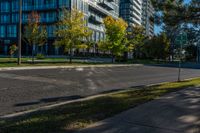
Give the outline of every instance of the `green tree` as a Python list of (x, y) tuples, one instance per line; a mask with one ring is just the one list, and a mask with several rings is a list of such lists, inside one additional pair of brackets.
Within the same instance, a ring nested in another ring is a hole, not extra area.
[(12, 58), (15, 53), (16, 52), (18, 48), (16, 44), (14, 44), (9, 47), (9, 51), (11, 58)]
[[(86, 41), (85, 42), (87, 46), (86, 51), (87, 49), (87, 54), (89, 54), (91, 49), (93, 48), (94, 50), (95, 48), (96, 42), (91, 40), (89, 35), (87, 38), (86, 36)], [(93, 50), (94, 52), (91, 54), (95, 55), (95, 51)], [(92, 34), (92, 33), (91, 32), (91, 34)]]
[[(162, 24), (164, 25), (164, 29), (163, 29), (167, 34), (168, 38), (170, 38), (170, 42), (171, 44), (170, 48), (171, 48), (170, 52), (172, 56), (172, 59), (174, 54), (173, 51), (176, 51), (174, 42), (176, 37), (176, 35), (180, 33), (180, 31), (186, 31), (184, 30), (189, 28), (184, 27), (189, 25), (190, 28), (188, 29), (191, 30), (191, 27), (199, 27), (200, 23), (200, 1), (198, 0), (192, 0), (188, 3), (186, 5), (185, 0), (151, 0), (155, 8), (156, 12), (155, 22), (159, 25)], [(199, 36), (194, 36), (197, 37)]]
[(187, 33), (187, 43), (185, 47), (186, 59), (191, 61), (195, 61), (196, 58), (198, 63), (199, 61), (199, 48), (200, 32), (200, 27), (189, 26), (185, 26), (184, 32)]
[(178, 24), (186, 23), (199, 24), (200, 22), (200, 4), (199, 0), (190, 0), (192, 1), (188, 4), (186, 4), (185, 5), (184, 0), (151, 0), (156, 10), (156, 16), (157, 20), (156, 22), (161, 24), (162, 23), (169, 25), (174, 26)]
[(129, 51), (133, 51), (134, 53), (135, 58), (140, 58), (141, 56), (142, 50), (141, 52), (144, 42), (144, 41), (146, 38), (144, 34), (144, 27), (142, 26), (137, 25), (135, 26), (130, 27), (130, 30), (127, 31), (127, 35), (128, 43)]
[(69, 52), (70, 58), (70, 63), (72, 63), (73, 50), (81, 48), (86, 48), (86, 43), (84, 43), (84, 39), (85, 41), (87, 37), (91, 35), (91, 31), (89, 29), (86, 25), (86, 22), (84, 18), (84, 14), (78, 10), (74, 8), (73, 7), (71, 11), (64, 9), (61, 12), (62, 16), (61, 14), (60, 20), (57, 24), (58, 27), (55, 33), (57, 37), (56, 42), (55, 40), (55, 45), (59, 47), (60, 46), (64, 46), (64, 52), (67, 53)]
[(159, 59), (163, 59), (165, 60), (169, 55), (169, 48), (170, 44), (168, 39), (165, 33), (160, 34), (159, 36), (155, 36), (148, 41), (146, 43), (144, 46), (146, 52), (144, 53), (146, 53), (146, 57), (159, 60)]
[(187, 61), (195, 61), (197, 57), (197, 46), (193, 44), (190, 44), (186, 46), (185, 49), (185, 56)]
[(117, 19), (115, 19), (110, 16), (109, 16), (104, 19), (105, 30), (106, 34), (106, 39), (99, 44), (99, 48), (104, 51), (109, 51), (112, 55), (112, 62), (114, 62), (115, 57), (119, 57), (123, 55), (123, 54), (126, 49), (126, 45), (123, 43), (125, 38), (126, 38), (126, 30), (128, 26), (126, 22), (122, 19), (121, 18)]
[(41, 46), (45, 44), (47, 40), (47, 33), (45, 27), (45, 26), (40, 24), (40, 17), (38, 13), (36, 12), (32, 12), (32, 13), (28, 15), (28, 21), (27, 25), (25, 25), (23, 37), (23, 40), (28, 44), (32, 46), (32, 63), (34, 63), (35, 54), (38, 54), (36, 53), (35, 53), (35, 49), (36, 45), (39, 46)]

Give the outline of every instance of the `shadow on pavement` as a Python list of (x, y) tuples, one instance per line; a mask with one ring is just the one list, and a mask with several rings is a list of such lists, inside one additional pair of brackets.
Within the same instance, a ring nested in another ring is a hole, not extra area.
[(118, 132), (123, 133), (200, 133), (200, 88), (189, 88), (164, 96), (157, 100), (152, 101), (132, 109), (122, 113), (112, 118), (99, 122), (92, 126), (82, 130), (78, 131), (78, 133), (114, 133)]
[(85, 98), (83, 97), (78, 95), (74, 95), (72, 96), (60, 97), (46, 98), (41, 99), (37, 101), (30, 102), (18, 103), (13, 106), (17, 106), (15, 107), (23, 106), (27, 106), (39, 104), (44, 103), (49, 103), (56, 102), (67, 101), (74, 100), (82, 98)]
[[(152, 66), (157, 67), (155, 66), (160, 67), (165, 67), (178, 68), (179, 66), (179, 64), (177, 63), (173, 63), (169, 64), (145, 64), (145, 66)], [(182, 69), (183, 68), (190, 69), (200, 69), (200, 64), (190, 63), (185, 63), (181, 64)]]

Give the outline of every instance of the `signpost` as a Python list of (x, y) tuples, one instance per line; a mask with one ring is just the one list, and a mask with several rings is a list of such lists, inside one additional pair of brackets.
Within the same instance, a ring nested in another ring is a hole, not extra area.
[(179, 52), (179, 63), (178, 78), (178, 82), (182, 81), (181, 80), (181, 67), (182, 59), (183, 45), (185, 45), (187, 42), (187, 33), (181, 32), (183, 33), (181, 33), (176, 37), (175, 44), (179, 46), (180, 47)]

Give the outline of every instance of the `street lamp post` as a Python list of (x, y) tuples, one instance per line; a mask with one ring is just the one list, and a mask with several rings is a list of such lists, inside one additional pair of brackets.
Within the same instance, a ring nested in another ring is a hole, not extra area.
[(19, 19), (18, 34), (18, 63), (17, 61), (18, 65), (21, 65), (21, 50), (22, 36), (22, 0), (19, 0)]

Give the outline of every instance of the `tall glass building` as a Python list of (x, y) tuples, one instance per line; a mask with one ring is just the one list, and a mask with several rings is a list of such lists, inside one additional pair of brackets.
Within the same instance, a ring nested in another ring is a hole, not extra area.
[(153, 6), (150, 0), (143, 0), (142, 9), (142, 24), (145, 28), (145, 34), (150, 37), (154, 36), (154, 17), (155, 11)]
[(120, 17), (121, 17), (127, 22), (129, 26), (141, 25), (142, 23), (142, 0), (120, 0)]
[[(57, 55), (63, 53), (62, 48), (57, 48), (52, 45), (55, 38), (54, 34), (55, 28), (55, 24), (58, 20), (59, 13), (59, 9), (65, 8), (69, 10), (73, 7), (75, 7), (83, 12), (84, 12), (88, 27), (93, 30), (93, 34), (91, 38), (92, 41), (97, 41), (105, 37), (103, 22), (103, 18), (109, 15), (115, 17), (113, 18), (118, 18), (119, 14), (119, 0), (23, 0), (22, 8), (23, 12), (22, 18), (23, 26), (27, 23), (28, 19), (28, 15), (33, 11), (37, 11), (40, 16), (40, 22), (45, 24), (47, 29), (48, 36), (48, 40), (47, 44), (42, 47), (43, 52), (48, 55)], [(0, 55), (7, 55), (9, 50), (9, 46), (12, 44), (17, 44), (18, 29), (19, 13), (18, 15), (19, 7), (18, 0), (0, 0)], [(31, 49), (29, 45), (23, 43), (22, 48), (22, 54), (27, 55), (31, 53)]]
[(154, 12), (154, 8), (150, 0), (120, 0), (120, 17), (121, 17), (130, 25), (128, 26), (141, 25), (145, 28), (145, 34), (150, 37), (152, 37), (154, 34), (154, 19), (153, 21), (155, 10)]

